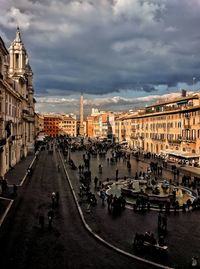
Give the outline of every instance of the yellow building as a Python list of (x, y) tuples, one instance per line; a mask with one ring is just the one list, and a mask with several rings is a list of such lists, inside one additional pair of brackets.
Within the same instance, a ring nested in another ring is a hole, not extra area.
[(156, 153), (162, 153), (174, 154), (174, 156), (183, 156), (197, 157), (200, 153), (200, 94), (193, 94), (189, 96), (183, 96), (155, 104), (147, 107), (142, 111), (138, 111), (137, 115), (131, 115), (127, 116), (122, 119), (122, 132), (124, 132), (124, 139), (128, 142), (131, 147), (141, 149), (147, 152)]
[(62, 115), (62, 120), (60, 124), (61, 133), (59, 134), (63, 135), (67, 135), (74, 136), (74, 138), (77, 134), (77, 123), (76, 118), (71, 117), (73, 116), (66, 115)]

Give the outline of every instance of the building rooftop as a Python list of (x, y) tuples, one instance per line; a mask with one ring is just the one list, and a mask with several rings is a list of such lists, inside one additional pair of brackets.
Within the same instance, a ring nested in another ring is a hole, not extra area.
[(199, 99), (199, 95), (198, 94), (195, 94), (185, 97), (176, 98), (170, 99), (166, 101), (161, 101), (154, 104), (146, 107), (147, 108), (151, 108), (156, 106), (160, 106), (169, 104), (178, 103), (178, 102), (190, 100), (195, 99)]

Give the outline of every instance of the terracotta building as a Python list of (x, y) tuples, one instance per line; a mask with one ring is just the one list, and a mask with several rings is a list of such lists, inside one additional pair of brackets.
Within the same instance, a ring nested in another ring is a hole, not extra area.
[(61, 115), (55, 114), (45, 114), (47, 115), (43, 115), (44, 119), (44, 131), (45, 135), (47, 135), (51, 137), (55, 137), (59, 136), (61, 131), (61, 127), (60, 126), (62, 122), (62, 118)]
[(76, 136), (77, 134), (77, 124), (76, 117), (70, 116), (72, 115), (60, 114), (56, 114), (50, 113), (52, 114), (43, 114), (44, 122), (44, 131), (45, 135), (47, 135), (51, 137), (56, 137), (61, 135), (65, 135)]

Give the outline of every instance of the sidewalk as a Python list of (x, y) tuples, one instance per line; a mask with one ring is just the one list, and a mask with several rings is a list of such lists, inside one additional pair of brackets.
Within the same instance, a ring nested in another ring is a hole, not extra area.
[(0, 198), (0, 227), (13, 201), (13, 195), (12, 197), (13, 191), (13, 184), (16, 184), (17, 186), (21, 186), (20, 185), (25, 178), (27, 174), (27, 170), (33, 161), (35, 156), (35, 154), (30, 154), (32, 155), (28, 155), (25, 159), (23, 159), (18, 163), (14, 166), (14, 168), (9, 170), (5, 175), (5, 179), (7, 180), (8, 188), (7, 194), (3, 195), (1, 193)]
[(5, 179), (7, 180), (8, 185), (14, 185), (12, 184), (20, 185), (21, 182), (26, 174), (28, 168), (32, 162), (35, 156), (34, 154), (30, 154), (32, 155), (28, 155), (25, 159), (23, 159), (18, 163), (14, 166), (14, 168), (9, 170), (5, 175)]

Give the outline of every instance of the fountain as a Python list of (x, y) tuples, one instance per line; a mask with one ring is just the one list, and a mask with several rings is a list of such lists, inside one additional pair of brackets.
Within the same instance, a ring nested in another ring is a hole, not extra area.
[(135, 203), (136, 199), (141, 196), (146, 197), (150, 203), (156, 204), (168, 202), (173, 201), (178, 201), (179, 205), (181, 206), (186, 203), (189, 198), (193, 202), (196, 197), (194, 195), (190, 190), (184, 187), (178, 186), (171, 184), (166, 180), (157, 182), (150, 178), (147, 179), (141, 178), (137, 180), (129, 178), (124, 180), (118, 180), (118, 182), (114, 182), (110, 183), (106, 186), (107, 188), (107, 195), (112, 194), (118, 196), (123, 195), (126, 197), (126, 201), (131, 204)]

